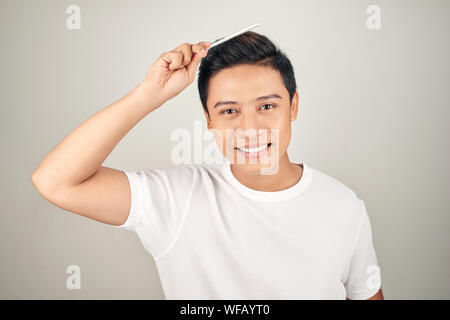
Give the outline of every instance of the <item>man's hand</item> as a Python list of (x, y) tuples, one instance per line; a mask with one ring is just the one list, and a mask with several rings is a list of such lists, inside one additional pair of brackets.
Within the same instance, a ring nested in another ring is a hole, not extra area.
[(211, 43), (206, 41), (195, 44), (186, 43), (182, 44), (170, 51), (162, 53), (148, 71), (144, 83), (158, 92), (161, 97), (166, 101), (177, 95), (187, 87), (191, 83), (194, 81), (196, 70), (202, 58), (206, 56)]
[[(366, 300), (384, 300), (383, 294), (382, 292), (382, 288), (380, 288), (378, 292), (376, 294)], [(353, 299), (346, 298), (346, 300), (351, 300)]]

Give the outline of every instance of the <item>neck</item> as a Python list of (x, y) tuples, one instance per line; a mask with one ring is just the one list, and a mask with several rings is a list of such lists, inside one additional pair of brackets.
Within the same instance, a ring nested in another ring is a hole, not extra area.
[(232, 163), (230, 168), (232, 173), (238, 181), (249, 188), (259, 191), (268, 191), (266, 192), (280, 191), (288, 188), (296, 184), (300, 180), (303, 173), (303, 168), (299, 165), (290, 162), (287, 152), (280, 159), (277, 173), (269, 175), (249, 175), (239, 170)]

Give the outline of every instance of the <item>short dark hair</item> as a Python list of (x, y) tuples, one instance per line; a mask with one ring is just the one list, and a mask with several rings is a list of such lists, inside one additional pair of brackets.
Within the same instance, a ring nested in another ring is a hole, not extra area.
[(289, 95), (290, 104), (296, 89), (296, 84), (293, 66), (285, 54), (269, 39), (263, 35), (252, 31), (248, 31), (240, 35), (215, 46), (208, 50), (207, 56), (202, 59), (199, 67), (198, 82), (198, 87), (200, 98), (203, 108), (210, 118), (206, 102), (208, 97), (209, 81), (212, 76), (223, 69), (243, 64), (260, 65), (271, 67), (279, 71)]

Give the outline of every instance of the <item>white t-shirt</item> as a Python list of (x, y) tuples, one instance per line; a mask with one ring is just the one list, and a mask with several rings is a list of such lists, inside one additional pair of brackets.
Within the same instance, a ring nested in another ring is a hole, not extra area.
[(186, 165), (170, 168), (135, 171), (125, 171), (131, 187), (131, 210), (125, 223), (115, 228), (124, 228), (136, 232), (144, 247), (154, 258), (166, 299), (346, 299), (367, 299), (375, 294), (381, 286), (381, 279), (372, 239), (371, 225), (364, 203), (350, 188), (331, 177), (302, 163), (303, 167), (302, 177), (295, 185), (282, 191), (266, 192), (251, 189), (240, 183), (231, 172), (230, 162), (226, 160), (225, 164), (201, 165)]

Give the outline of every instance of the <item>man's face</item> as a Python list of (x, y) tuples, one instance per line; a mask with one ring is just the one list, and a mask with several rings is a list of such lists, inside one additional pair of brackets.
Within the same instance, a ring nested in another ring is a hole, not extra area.
[[(210, 78), (207, 105), (211, 119), (204, 111), (208, 124), (208, 128), (214, 132), (217, 144), (225, 157), (242, 171), (250, 175), (261, 174), (261, 169), (278, 168), (278, 163), (285, 153), (289, 144), (291, 135), (291, 121), (296, 120), (298, 108), (298, 92), (295, 92), (291, 106), (289, 100), (289, 93), (285, 87), (279, 71), (269, 67), (249, 65), (241, 65), (222, 70)], [(261, 152), (250, 152), (259, 147), (263, 148)], [(247, 148), (243, 150), (238, 148)]]

